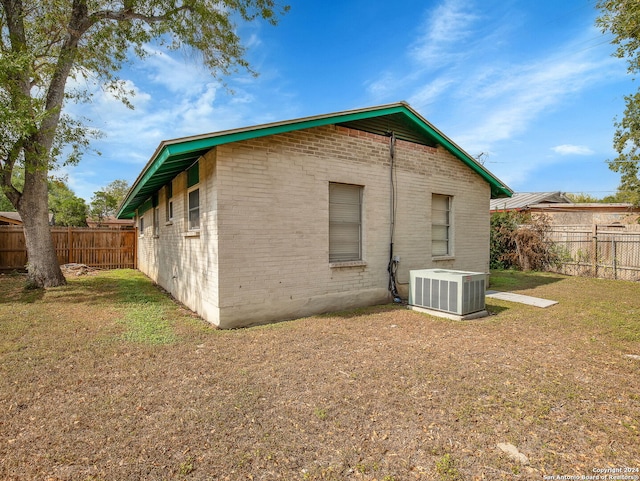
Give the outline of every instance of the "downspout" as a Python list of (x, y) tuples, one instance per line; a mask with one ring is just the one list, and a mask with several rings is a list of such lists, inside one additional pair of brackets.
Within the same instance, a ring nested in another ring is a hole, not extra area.
[(389, 277), (388, 289), (392, 296), (394, 302), (399, 303), (402, 301), (397, 290), (396, 275), (399, 261), (398, 257), (394, 256), (394, 240), (395, 228), (396, 206), (395, 150), (396, 138), (394, 132), (392, 131), (388, 133), (390, 137), (389, 153), (390, 159), (390, 239), (388, 271)]

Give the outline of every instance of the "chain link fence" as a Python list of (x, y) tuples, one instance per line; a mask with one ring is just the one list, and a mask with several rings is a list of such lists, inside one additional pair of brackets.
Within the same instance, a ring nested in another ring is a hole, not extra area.
[(548, 232), (548, 239), (558, 258), (557, 264), (549, 267), (550, 271), (569, 275), (640, 281), (640, 225), (597, 225), (591, 226), (577, 225), (552, 225)]

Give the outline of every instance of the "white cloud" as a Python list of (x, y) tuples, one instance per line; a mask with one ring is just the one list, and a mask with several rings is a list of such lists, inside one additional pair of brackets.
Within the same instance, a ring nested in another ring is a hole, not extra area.
[(588, 147), (584, 146), (575, 145), (567, 144), (555, 146), (550, 149), (561, 155), (590, 155), (594, 153), (594, 151)]
[(417, 91), (413, 93), (409, 100), (410, 105), (420, 106), (420, 110), (426, 110), (426, 107), (437, 101), (439, 97), (449, 89), (455, 86), (456, 82), (453, 78), (440, 77), (418, 89)]
[[(454, 22), (478, 33), (477, 37), (467, 39), (462, 35), (453, 35), (448, 43), (444, 38), (437, 41), (444, 49), (438, 51), (434, 42), (440, 35), (433, 35), (431, 44), (422, 38), (425, 53), (420, 59), (430, 61), (420, 66), (422, 70), (413, 85), (413, 93), (409, 98), (412, 105), (444, 129), (451, 138), (468, 152), (491, 152), (488, 167), (508, 184), (523, 184), (533, 173), (543, 171), (558, 162), (558, 158), (533, 151), (522, 151), (519, 145), (522, 136), (533, 128), (544, 128), (540, 124), (562, 110), (574, 108), (579, 111), (580, 106), (571, 107), (586, 91), (600, 87), (624, 72), (619, 61), (610, 57), (604, 46), (598, 49), (577, 48), (585, 38), (595, 35), (591, 28), (585, 30), (581, 37), (548, 51), (532, 52), (530, 56), (511, 57), (508, 49), (499, 52), (494, 46), (502, 43), (509, 46), (513, 32), (506, 28), (499, 32), (494, 31), (483, 38), (480, 34), (490, 26), (481, 26), (473, 14), (459, 16)], [(565, 146), (555, 147), (556, 153), (564, 155), (589, 155), (594, 152), (586, 146)], [(456, 61), (438, 60), (437, 55), (449, 56), (451, 51)], [(462, 3), (453, 1), (443, 4), (461, 8)], [(571, 125), (563, 125), (566, 134), (571, 132)], [(409, 54), (414, 54), (416, 49), (409, 49)]]
[(474, 77), (470, 77), (469, 95), (464, 100), (466, 110), (473, 113), (473, 122), (467, 127), (462, 135), (466, 142), (476, 142), (491, 143), (510, 139), (522, 133), (544, 112), (557, 108), (571, 96), (584, 89), (592, 86), (606, 76), (608, 59), (599, 62), (587, 60), (573, 59), (556, 60), (552, 58), (547, 58), (530, 64), (515, 65), (506, 70), (502, 77), (494, 77), (494, 82), (489, 82), (483, 77), (474, 89)]
[(456, 44), (472, 36), (474, 31), (473, 25), (480, 17), (473, 12), (471, 3), (464, 0), (445, 0), (440, 4), (429, 15), (422, 28), (423, 34), (415, 43), (410, 51), (412, 57), (422, 64), (433, 67), (458, 61), (462, 52), (454, 48)]
[(401, 80), (392, 73), (390, 72), (385, 72), (373, 81), (365, 82), (367, 90), (374, 98), (378, 99), (387, 97), (391, 95), (396, 91)]
[(119, 109), (130, 110), (121, 100), (118, 96), (124, 96), (136, 109), (145, 107), (152, 98), (150, 94), (142, 90), (131, 80), (121, 80), (115, 85), (100, 86), (94, 93), (94, 103), (101, 109)]
[(147, 46), (146, 49), (149, 55), (144, 61), (141, 68), (147, 73), (149, 79), (154, 83), (162, 86), (175, 94), (184, 95), (192, 95), (201, 89), (202, 85), (212, 81), (212, 74), (198, 61), (190, 60), (185, 57), (181, 60), (161, 50)]
[(514, 56), (512, 45), (518, 43), (527, 19), (520, 10), (509, 4), (502, 5), (490, 16), (484, 14), (478, 0), (442, 0), (439, 4), (427, 10), (428, 15), (414, 41), (407, 44), (407, 54), (411, 63), (402, 71), (388, 71), (367, 84), (367, 92), (378, 101), (397, 100), (397, 91), (408, 92), (403, 95), (419, 111), (423, 111), (428, 118), (443, 126), (452, 138), (468, 151), (499, 151), (498, 142), (512, 141), (549, 113), (568, 105), (584, 91), (611, 81), (612, 72), (619, 70), (603, 47), (583, 49), (584, 39), (592, 39), (595, 34), (591, 25), (576, 38), (563, 44), (556, 44), (549, 50), (533, 49), (524, 55)]

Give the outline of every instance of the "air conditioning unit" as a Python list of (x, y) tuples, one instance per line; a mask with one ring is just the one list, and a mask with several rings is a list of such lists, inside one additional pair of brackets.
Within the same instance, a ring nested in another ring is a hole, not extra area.
[(410, 270), (410, 282), (409, 305), (419, 307), (441, 311), (452, 314), (463, 316), (480, 311), (485, 310), (485, 291), (486, 273), (439, 269)]

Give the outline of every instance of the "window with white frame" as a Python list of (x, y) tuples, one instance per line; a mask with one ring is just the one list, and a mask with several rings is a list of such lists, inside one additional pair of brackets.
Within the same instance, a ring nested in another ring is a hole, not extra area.
[(159, 218), (160, 220), (160, 209), (159, 207), (155, 207), (153, 211), (153, 232), (154, 236), (158, 237), (160, 232), (159, 223), (160, 223)]
[(451, 213), (452, 197), (446, 195), (432, 194), (432, 254), (434, 257), (443, 256), (451, 256), (453, 253), (451, 243)]
[(345, 262), (362, 260), (362, 208), (363, 186), (338, 183), (329, 183), (329, 262)]
[(200, 200), (199, 177), (199, 162), (195, 162), (187, 171), (187, 201), (188, 217), (187, 221), (188, 225), (188, 230), (200, 230)]
[(188, 226), (189, 230), (200, 230), (200, 192), (198, 187), (188, 190)]
[(144, 215), (140, 215), (139, 218), (139, 235), (142, 236), (144, 235)]
[(171, 222), (173, 219), (173, 199), (172, 182), (170, 181), (165, 187), (165, 198), (166, 222)]

